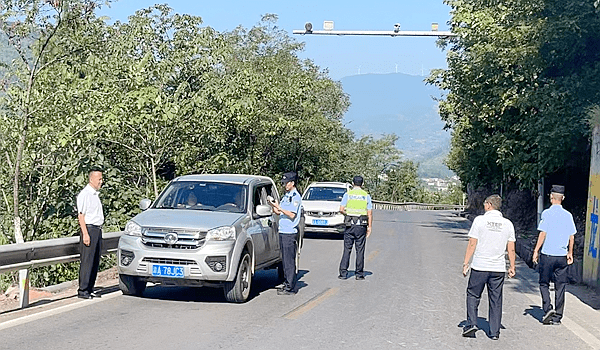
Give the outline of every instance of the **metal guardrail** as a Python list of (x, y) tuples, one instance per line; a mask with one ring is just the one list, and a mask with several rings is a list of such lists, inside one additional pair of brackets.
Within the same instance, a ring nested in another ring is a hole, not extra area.
[(373, 205), (373, 209), (380, 210), (394, 210), (398, 211), (421, 210), (464, 210), (465, 206), (463, 205), (437, 204), (431, 204), (412, 202), (397, 203), (391, 202), (372, 200)]
[[(64, 263), (79, 260), (80, 256), (79, 245), (79, 236), (70, 237), (4, 245), (0, 245), (0, 273), (49, 265), (60, 263)], [(102, 255), (110, 254), (116, 252), (119, 239), (124, 232), (109, 232), (103, 233), (102, 246)]]

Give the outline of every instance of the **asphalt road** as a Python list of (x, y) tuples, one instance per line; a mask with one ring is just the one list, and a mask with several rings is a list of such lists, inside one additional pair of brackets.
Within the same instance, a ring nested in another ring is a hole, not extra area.
[[(588, 349), (600, 347), (600, 331), (585, 323), (600, 324), (597, 311), (569, 293), (563, 326), (545, 326), (540, 323), (541, 311), (534, 273), (519, 263), (516, 277), (505, 282), (503, 326), (499, 342), (487, 338), (487, 295), (483, 298), (480, 307), (480, 329), (474, 338), (462, 338), (460, 325), (465, 321), (465, 292), (467, 279), (462, 277), (461, 270), (470, 222), (449, 212), (437, 211), (389, 212), (376, 210), (373, 234), (367, 243), (364, 281), (336, 279), (343, 241), (337, 237), (306, 237), (301, 259), (299, 289), (295, 296), (277, 296), (276, 291), (276, 271), (260, 271), (255, 276), (251, 300), (244, 304), (227, 304), (220, 289), (149, 286), (143, 298), (124, 296), (117, 292), (107, 294), (101, 299), (75, 301), (60, 307), (49, 307), (0, 325), (0, 349), (280, 349), (487, 349), (492, 347), (496, 349)], [(355, 262), (351, 259), (351, 272)]]

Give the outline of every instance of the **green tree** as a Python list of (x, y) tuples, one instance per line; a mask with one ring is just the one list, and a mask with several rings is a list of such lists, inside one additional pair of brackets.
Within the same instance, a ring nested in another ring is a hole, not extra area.
[(440, 114), (453, 131), (452, 148), (447, 165), (459, 175), (463, 182), (475, 185), (508, 182), (533, 189), (538, 179), (568, 167), (585, 167), (588, 130), (585, 124), (584, 112), (591, 102), (598, 100), (600, 83), (598, 72), (600, 57), (598, 32), (600, 19), (592, 1), (524, 0), (496, 3), (479, 0), (447, 0), (452, 9), (450, 24), (457, 37), (440, 41), (441, 46), (448, 49), (448, 69), (434, 71), (428, 81), (448, 92), (440, 103)]

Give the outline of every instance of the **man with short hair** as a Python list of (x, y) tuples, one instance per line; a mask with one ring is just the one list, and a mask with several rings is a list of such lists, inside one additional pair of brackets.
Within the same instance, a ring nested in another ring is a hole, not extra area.
[[(542, 324), (560, 324), (563, 315), (565, 298), (565, 290), (568, 283), (567, 271), (568, 265), (573, 264), (573, 256), (574, 236), (577, 231), (573, 219), (572, 214), (562, 207), (562, 202), (564, 198), (565, 187), (560, 185), (553, 185), (550, 194), (551, 207), (543, 211), (538, 229), (540, 231), (536, 245), (534, 249), (532, 259), (534, 263), (539, 263), (539, 279), (540, 291), (542, 298), (544, 315), (542, 319)], [(552, 279), (555, 284), (555, 302), (556, 310), (552, 307), (549, 290), (549, 284)], [(541, 247), (541, 255), (539, 253)]]
[(362, 176), (354, 176), (353, 181), (354, 187), (344, 195), (341, 202), (339, 211), (346, 216), (345, 218), (346, 228), (344, 234), (344, 248), (342, 257), (339, 268), (338, 279), (347, 279), (347, 275), (350, 257), (353, 245), (356, 245), (356, 261), (355, 276), (356, 280), (364, 280), (364, 257), (366, 238), (370, 236), (372, 228), (372, 201), (370, 195), (360, 187), (364, 184)]
[(80, 254), (81, 258), (79, 278), (78, 298), (89, 299), (93, 297), (101, 297), (93, 291), (98, 271), (101, 254), (102, 228), (104, 221), (104, 217), (102, 205), (99, 196), (99, 190), (103, 184), (102, 170), (98, 169), (94, 169), (90, 171), (88, 176), (89, 182), (77, 197), (77, 201), (78, 219), (81, 231), (80, 242)]
[(273, 207), (274, 212), (280, 216), (279, 223), (279, 238), (284, 276), (284, 283), (277, 293), (279, 295), (292, 295), (296, 293), (295, 287), (296, 283), (296, 264), (298, 225), (300, 224), (302, 205), (301, 197), (295, 186), (297, 179), (297, 174), (294, 172), (286, 172), (283, 176), (281, 181), (285, 188), (286, 193), (283, 196), (280, 203), (273, 202), (269, 202)]
[[(510, 266), (508, 270), (508, 278), (515, 277), (515, 236), (514, 227), (510, 220), (503, 217), (500, 211), (502, 200), (499, 195), (491, 195), (485, 199), (484, 204), (485, 213), (475, 218), (468, 235), (469, 240), (464, 259), (463, 268), (463, 277), (471, 270), (467, 289), (467, 322), (463, 329), (462, 335), (466, 337), (473, 336), (477, 330), (478, 308), (483, 290), (487, 286), (489, 306), (489, 314), (488, 319), (490, 331), (489, 337), (493, 340), (499, 340), (502, 312), (502, 300), (503, 286), (506, 270), (505, 252), (508, 250)], [(469, 263), (472, 257), (471, 266)]]

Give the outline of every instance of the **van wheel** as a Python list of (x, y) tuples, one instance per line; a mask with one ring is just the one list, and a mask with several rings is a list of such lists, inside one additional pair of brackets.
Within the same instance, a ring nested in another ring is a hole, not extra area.
[(145, 290), (146, 286), (146, 282), (142, 280), (141, 281), (138, 277), (132, 276), (119, 274), (119, 287), (124, 295), (128, 295), (141, 296)]
[(224, 283), (224, 292), (226, 300), (230, 302), (240, 303), (244, 302), (248, 299), (250, 292), (252, 277), (250, 262), (250, 256), (246, 251), (242, 257), (239, 264), (235, 281)]

